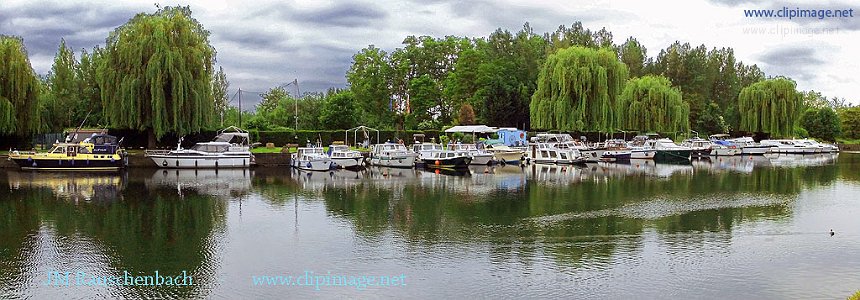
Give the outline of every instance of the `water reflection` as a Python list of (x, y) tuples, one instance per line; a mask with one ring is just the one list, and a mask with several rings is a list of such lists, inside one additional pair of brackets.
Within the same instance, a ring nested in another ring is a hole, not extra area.
[[(5, 289), (2, 298), (13, 297), (57, 298), (70, 292), (79, 292), (96, 297), (119, 298), (137, 298), (192, 297), (204, 295), (207, 288), (216, 282), (212, 277), (218, 262), (213, 259), (217, 245), (211, 235), (223, 229), (226, 204), (195, 192), (184, 193), (184, 200), (176, 199), (175, 190), (153, 188), (137, 174), (130, 176), (124, 173), (114, 174), (40, 173), (18, 172), (6, 172), (6, 180), (11, 188), (0, 192), (0, 239), (4, 246), (0, 252), (0, 284)], [(147, 287), (135, 286), (90, 288), (82, 287), (68, 289), (41, 285), (49, 271), (83, 272), (100, 276), (120, 276), (125, 270), (132, 274), (152, 274), (156, 269), (162, 274), (180, 274), (185, 270), (194, 277), (194, 286), (174, 287)]]
[(176, 169), (170, 170), (160, 169), (158, 170), (148, 170), (152, 175), (144, 181), (148, 189), (163, 188), (172, 188), (176, 190), (180, 197), (183, 197), (183, 190), (190, 189), (198, 193), (227, 199), (250, 193), (251, 185), (254, 170), (242, 169), (225, 169), (221, 170), (217, 169)]

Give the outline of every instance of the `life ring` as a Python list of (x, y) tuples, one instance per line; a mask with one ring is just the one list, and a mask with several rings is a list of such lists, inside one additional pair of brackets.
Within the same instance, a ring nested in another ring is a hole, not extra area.
[(524, 138), (524, 133), (522, 132), (521, 131), (520, 136), (521, 139)]

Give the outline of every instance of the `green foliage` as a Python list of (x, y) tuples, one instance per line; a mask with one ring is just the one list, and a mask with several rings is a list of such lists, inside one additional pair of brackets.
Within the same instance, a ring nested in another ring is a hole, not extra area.
[[(82, 50), (80, 62), (75, 70), (77, 71), (76, 78), (78, 87), (79, 109), (73, 110), (71, 119), (77, 122), (81, 122), (86, 118), (87, 123), (84, 126), (93, 126), (100, 127), (105, 124), (106, 117), (104, 115), (104, 111), (101, 99), (101, 89), (98, 83), (97, 69), (102, 57), (103, 50), (99, 48), (95, 48), (92, 53), (88, 53), (86, 50)], [(85, 117), (87, 113), (90, 113), (89, 119)]]
[(802, 106), (802, 99), (795, 88), (796, 84), (791, 80), (784, 78), (775, 78), (761, 81), (743, 89), (739, 94), (740, 130), (752, 132), (764, 132), (776, 136), (788, 136), (792, 134)]
[[(67, 47), (64, 40), (61, 40), (52, 68), (47, 80), (49, 88), (48, 92), (53, 95), (49, 97), (41, 97), (40, 105), (44, 110), (42, 123), (50, 132), (60, 132), (63, 128), (76, 127), (82, 120), (77, 120), (72, 118), (82, 114), (78, 111), (90, 109), (80, 102), (80, 95), (77, 74), (78, 63), (75, 58), (73, 51)], [(87, 111), (83, 111), (84, 117)]]
[[(409, 107), (412, 115), (414, 114), (412, 121), (418, 123), (433, 119), (433, 114), (438, 112), (437, 100), (441, 97), (440, 90), (436, 84), (430, 76), (425, 74), (410, 81), (409, 88), (410, 99), (409, 102)], [(414, 128), (414, 126), (408, 126), (408, 128)]]
[(41, 89), (41, 85), (30, 64), (22, 38), (12, 36), (0, 35), (0, 112), (2, 116), (0, 120), (0, 134), (8, 134), (27, 135), (39, 132), (38, 102)]
[(634, 78), (628, 81), (617, 103), (617, 111), (620, 129), (636, 130), (643, 132), (686, 132), (690, 131), (689, 116), (689, 105), (682, 100), (681, 92), (676, 88), (672, 87), (670, 82), (666, 77), (649, 75), (641, 78)]
[(389, 79), (392, 75), (392, 70), (389, 64), (386, 52), (371, 45), (353, 56), (353, 63), (350, 69), (347, 73), (347, 80), (350, 85), (350, 89), (353, 93), (359, 108), (362, 113), (362, 120), (371, 126), (388, 128), (392, 126), (391, 122), (393, 114), (393, 111), (390, 106), (392, 98), (389, 86)]
[(597, 50), (581, 47), (572, 47), (560, 50), (547, 58), (538, 78), (537, 90), (533, 96), (530, 107), (531, 122), (532, 128), (584, 131), (611, 131), (618, 128), (618, 119), (616, 115), (617, 99), (628, 77), (627, 67), (620, 62), (613, 51), (606, 49)]
[(860, 139), (860, 107), (851, 107), (838, 110), (838, 115), (841, 121), (842, 136), (849, 139)]
[(643, 46), (633, 37), (629, 37), (620, 47), (620, 59), (628, 68), (631, 77), (640, 77), (644, 74), (644, 70), (647, 57), (647, 49)]
[(319, 123), (323, 129), (348, 129), (357, 126), (358, 121), (355, 109), (353, 105), (355, 101), (353, 93), (349, 91), (340, 91), (336, 92), (330, 93), (325, 97), (319, 117)]
[(860, 300), (860, 291), (857, 291), (857, 292), (847, 298), (849, 300)]
[(821, 108), (810, 108), (805, 111), (800, 120), (800, 124), (809, 134), (809, 136), (827, 141), (835, 141), (836, 137), (840, 136), (842, 132), (841, 123), (838, 115), (830, 108), (825, 106)]
[(108, 37), (105, 50), (98, 66), (98, 78), (107, 121), (112, 127), (142, 130), (151, 130), (155, 137), (160, 137), (169, 132), (183, 135), (201, 130), (210, 124), (214, 110), (212, 83), (215, 51), (208, 41), (209, 34), (200, 23), (191, 17), (191, 10), (187, 7), (165, 7), (152, 14), (141, 13), (113, 31)]
[(220, 127), (224, 127), (224, 115), (229, 105), (229, 97), (228, 93), (229, 87), (229, 83), (224, 72), (223, 67), (219, 67), (219, 70), (213, 75), (212, 82), (212, 87), (214, 106), (215, 113), (220, 117)]

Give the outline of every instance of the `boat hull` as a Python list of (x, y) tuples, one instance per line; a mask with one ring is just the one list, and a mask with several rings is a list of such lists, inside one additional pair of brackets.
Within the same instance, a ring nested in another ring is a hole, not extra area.
[(632, 150), (631, 153), (631, 159), (652, 159), (654, 158), (656, 154), (656, 150)]
[(471, 157), (453, 157), (455, 158), (435, 159), (424, 159), (422, 160), (426, 168), (435, 169), (457, 169), (466, 168), (470, 165), (471, 161)]
[(770, 152), (773, 147), (767, 146), (768, 147), (762, 146), (748, 146), (750, 147), (745, 147), (741, 148), (742, 153), (740, 154), (745, 155), (763, 155)]
[(670, 162), (689, 161), (691, 157), (692, 150), (656, 150), (655, 161), (658, 162)]
[(709, 153), (713, 156), (729, 156), (740, 155), (742, 152), (742, 150), (738, 148), (715, 148)]
[(407, 155), (402, 156), (378, 156), (370, 158), (370, 164), (374, 166), (379, 166), (399, 168), (413, 168), (416, 162), (415, 156)]
[(494, 152), (495, 160), (496, 160), (500, 162), (503, 162), (507, 164), (517, 164), (521, 162), (523, 155), (523, 153), (513, 152)]
[(488, 165), (492, 163), (493, 161), (493, 155), (489, 154), (482, 154), (480, 155), (473, 155), (471, 158), (471, 165)]
[(63, 171), (115, 171), (124, 168), (127, 163), (126, 158), (114, 159), (89, 159), (67, 158), (63, 159), (51, 158), (43, 158), (21, 157), (19, 158), (9, 158), (14, 162), (23, 170)]
[(295, 159), (297, 160), (291, 160), (291, 166), (298, 169), (302, 170), (313, 171), (326, 171), (330, 170), (332, 165), (332, 161), (328, 159), (324, 160), (301, 160)]
[(630, 151), (606, 151), (600, 156), (600, 161), (607, 162), (611, 162), (630, 161), (632, 154)]
[(165, 155), (150, 155), (150, 159), (159, 167), (164, 168), (222, 168), (246, 168), (250, 166), (252, 161), (252, 155), (211, 156), (187, 156)]
[(358, 168), (362, 166), (363, 158), (364, 157), (357, 157), (353, 158), (332, 158), (331, 161), (337, 168), (351, 169), (352, 168)]

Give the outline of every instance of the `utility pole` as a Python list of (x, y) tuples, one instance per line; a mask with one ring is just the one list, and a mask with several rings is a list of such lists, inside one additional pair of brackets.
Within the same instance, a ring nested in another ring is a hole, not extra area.
[(242, 113), (241, 102), (241, 98), (242, 92), (240, 87), (238, 90), (238, 118), (239, 128), (242, 128)]

